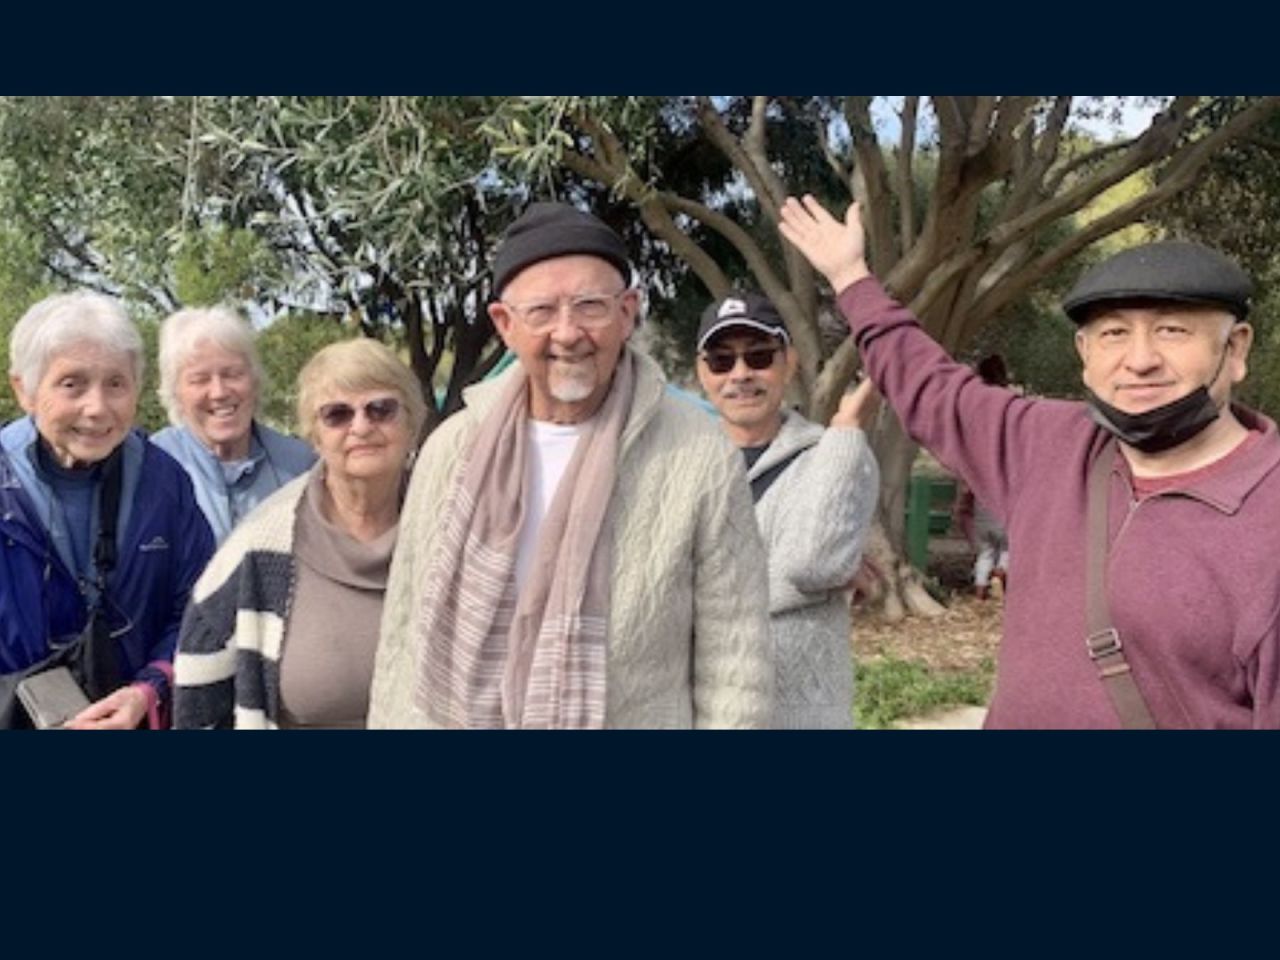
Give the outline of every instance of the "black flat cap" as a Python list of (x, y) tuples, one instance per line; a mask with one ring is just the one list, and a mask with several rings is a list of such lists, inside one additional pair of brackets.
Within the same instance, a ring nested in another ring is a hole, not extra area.
[(522, 270), (539, 262), (561, 256), (583, 254), (599, 257), (617, 268), (626, 284), (630, 282), (631, 273), (625, 245), (618, 234), (595, 216), (561, 202), (539, 202), (531, 205), (506, 231), (496, 254), (493, 267), (495, 296), (500, 297), (507, 284)]
[(1187, 241), (1162, 241), (1123, 251), (1086, 272), (1064, 298), (1063, 309), (1079, 325), (1088, 319), (1089, 308), (1102, 303), (1129, 300), (1153, 300), (1203, 304), (1221, 307), (1243, 320), (1247, 315), (1254, 287), (1250, 278), (1234, 261), (1207, 247)]

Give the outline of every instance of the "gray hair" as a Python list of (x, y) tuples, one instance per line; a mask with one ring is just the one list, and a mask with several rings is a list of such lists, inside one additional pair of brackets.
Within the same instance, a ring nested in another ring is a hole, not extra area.
[(250, 367), (255, 404), (260, 400), (265, 385), (265, 374), (256, 348), (254, 332), (246, 320), (230, 308), (217, 306), (209, 308), (184, 308), (167, 317), (160, 326), (158, 355), (159, 371), (158, 395), (168, 414), (171, 423), (180, 427), (183, 423), (181, 407), (177, 397), (177, 388), (183, 367), (199, 344), (210, 342), (223, 349), (243, 356)]
[(50, 295), (29, 308), (14, 326), (10, 338), (10, 375), (20, 379), (26, 392), (34, 393), (57, 354), (75, 343), (92, 343), (114, 354), (127, 354), (131, 358), (136, 387), (141, 385), (145, 360), (143, 341), (137, 328), (117, 300), (88, 290)]

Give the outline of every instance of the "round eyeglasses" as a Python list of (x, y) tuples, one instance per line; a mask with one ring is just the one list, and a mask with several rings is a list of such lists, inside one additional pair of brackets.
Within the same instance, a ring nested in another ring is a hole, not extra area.
[(570, 319), (575, 326), (586, 329), (600, 329), (609, 325), (614, 319), (613, 306), (628, 291), (624, 290), (614, 294), (590, 293), (552, 300), (539, 300), (518, 304), (500, 300), (531, 332), (538, 333), (545, 332), (555, 325), (563, 309), (567, 306)]

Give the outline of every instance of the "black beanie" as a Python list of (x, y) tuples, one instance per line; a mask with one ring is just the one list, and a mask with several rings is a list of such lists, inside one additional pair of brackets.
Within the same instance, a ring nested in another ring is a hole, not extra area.
[(505, 287), (519, 272), (536, 263), (556, 257), (577, 254), (597, 256), (617, 268), (626, 283), (630, 283), (630, 267), (625, 246), (618, 234), (596, 217), (561, 202), (541, 202), (532, 204), (506, 231), (495, 257), (493, 268), (495, 297), (500, 297)]

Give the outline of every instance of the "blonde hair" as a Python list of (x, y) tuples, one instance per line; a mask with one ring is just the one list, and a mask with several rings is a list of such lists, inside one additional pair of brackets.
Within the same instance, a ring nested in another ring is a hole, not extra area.
[(406, 364), (391, 350), (379, 341), (368, 338), (358, 338), (329, 345), (317, 352), (300, 372), (298, 378), (297, 416), (300, 435), (314, 444), (317, 413), (328, 391), (335, 389), (355, 393), (380, 388), (392, 389), (398, 395), (405, 408), (413, 448), (417, 446), (426, 417), (426, 405), (418, 379)]
[(177, 388), (182, 369), (192, 353), (201, 343), (210, 342), (225, 350), (242, 355), (250, 367), (256, 409), (265, 389), (265, 374), (256, 348), (254, 332), (246, 320), (229, 308), (221, 306), (206, 308), (188, 308), (177, 311), (164, 320), (160, 327), (158, 357), (160, 378), (157, 392), (172, 424), (179, 426), (183, 424), (182, 412), (177, 396)]

